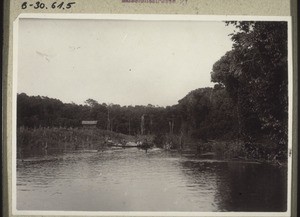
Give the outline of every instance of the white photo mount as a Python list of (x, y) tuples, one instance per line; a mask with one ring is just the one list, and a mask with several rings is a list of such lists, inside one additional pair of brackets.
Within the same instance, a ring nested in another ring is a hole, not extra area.
[[(13, 91), (12, 98), (12, 136), (12, 176), (12, 210), (14, 215), (32, 215), (43, 216), (47, 215), (52, 216), (122, 216), (291, 216), (291, 197), (292, 175), (292, 136), (293, 96), (292, 49), (292, 40), (291, 17), (287, 16), (222, 16), (186, 15), (156, 15), (114, 14), (33, 14), (21, 14), (14, 23), (13, 30), (13, 83), (12, 87)], [(19, 30), (19, 21), (20, 19), (59, 20), (94, 20), (111, 21), (111, 20), (128, 22), (149, 21), (154, 21), (158, 22), (163, 21), (171, 21), (175, 22), (188, 21), (194, 22), (225, 21), (284, 21), (288, 23), (288, 76), (289, 110), (289, 131), (288, 146), (289, 154), (288, 158), (287, 193), (287, 212), (138, 212), (134, 211), (126, 212), (76, 211), (46, 211), (32, 210), (28, 211), (16, 209), (17, 182), (16, 167), (17, 169), (16, 134), (16, 124), (17, 110), (16, 99), (18, 91), (17, 89), (19, 56), (18, 52)]]

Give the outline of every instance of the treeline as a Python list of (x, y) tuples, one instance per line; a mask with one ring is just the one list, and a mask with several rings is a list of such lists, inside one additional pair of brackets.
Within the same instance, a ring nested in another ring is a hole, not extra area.
[(17, 124), (28, 128), (51, 127), (81, 127), (81, 120), (97, 120), (99, 129), (130, 135), (136, 135), (145, 134), (156, 135), (156, 140), (163, 141), (164, 135), (175, 135), (180, 138), (199, 140), (206, 142), (210, 140), (231, 140), (240, 145), (241, 150), (251, 153), (259, 153), (271, 148), (278, 158), (285, 158), (287, 150), (288, 116), (288, 98), (287, 32), (287, 22), (248, 22), (243, 21), (239, 22), (227, 22), (226, 24), (235, 26), (236, 30), (231, 36), (233, 43), (232, 50), (228, 52), (213, 65), (210, 79), (217, 84), (212, 88), (200, 88), (190, 92), (175, 105), (164, 107), (150, 105), (144, 106), (123, 106), (116, 104), (108, 104), (91, 99), (86, 100), (84, 105), (78, 105), (74, 103), (64, 103), (57, 99), (39, 96), (28, 96), (24, 93), (18, 94), (17, 101), (18, 115)]
[(19, 127), (22, 126), (30, 128), (49, 127), (70, 127), (74, 128), (82, 126), (81, 122), (84, 120), (97, 120), (97, 127), (100, 129), (131, 135), (141, 134), (141, 122), (143, 117), (144, 121), (143, 128), (143, 134), (150, 134), (162, 131), (166, 131), (168, 128), (168, 122), (166, 122), (171, 115), (170, 107), (165, 108), (161, 107), (156, 107), (151, 105), (145, 106), (121, 106), (117, 104), (113, 104), (99, 103), (95, 100), (91, 99), (86, 100), (84, 105), (78, 105), (74, 103), (64, 103), (57, 99), (41, 96), (29, 96), (23, 93), (17, 95), (18, 113), (17, 123)]
[(85, 105), (78, 105), (74, 103), (64, 103), (59, 100), (41, 96), (29, 96), (24, 93), (18, 94), (17, 101), (18, 114), (17, 123), (19, 127), (35, 128), (46, 127), (60, 127), (75, 128), (82, 127), (81, 120), (97, 120), (97, 127), (100, 129), (129, 135), (152, 134), (183, 134), (191, 137), (205, 140), (210, 139), (219, 138), (228, 134), (233, 136), (238, 129), (234, 129), (236, 116), (232, 101), (224, 88), (217, 85), (215, 88), (202, 88), (192, 91), (177, 104), (172, 106), (162, 107), (158, 107), (150, 105), (144, 106), (121, 106), (117, 104), (112, 104), (108, 105), (104, 103), (99, 104), (96, 100), (88, 99)]

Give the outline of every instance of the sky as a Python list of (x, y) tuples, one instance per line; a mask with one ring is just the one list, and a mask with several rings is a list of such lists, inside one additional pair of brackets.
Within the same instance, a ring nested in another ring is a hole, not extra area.
[(112, 20), (80, 20), (20, 19), (19, 24), (18, 51), (18, 83), (17, 92), (29, 95), (35, 95), (46, 96), (59, 99), (66, 103), (72, 102), (83, 105), (85, 100), (90, 98), (96, 100), (100, 103), (111, 103), (123, 105), (146, 105), (150, 104), (161, 106), (174, 105), (192, 90), (203, 87), (213, 87), (210, 76), (213, 64), (232, 48), (232, 42), (228, 35), (233, 32), (232, 27), (227, 27), (223, 21), (148, 21)]

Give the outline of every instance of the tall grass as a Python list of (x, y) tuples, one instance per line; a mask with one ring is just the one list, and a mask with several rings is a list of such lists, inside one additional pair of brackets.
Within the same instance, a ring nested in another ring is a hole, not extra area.
[(63, 150), (68, 149), (95, 149), (100, 148), (105, 145), (105, 141), (112, 140), (115, 142), (119, 142), (122, 140), (130, 140), (132, 136), (121, 134), (95, 128), (87, 129), (89, 128), (47, 128), (41, 127), (33, 129), (25, 128), (18, 128), (17, 133), (17, 151), (27, 150), (46, 149), (59, 149)]

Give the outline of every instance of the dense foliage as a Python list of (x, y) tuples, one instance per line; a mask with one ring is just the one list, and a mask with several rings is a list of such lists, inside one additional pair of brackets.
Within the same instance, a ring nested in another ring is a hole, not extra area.
[(287, 22), (227, 22), (228, 25), (231, 24), (235, 25), (238, 31), (231, 35), (232, 41), (234, 42), (232, 50), (228, 52), (218, 61), (213, 65), (212, 81), (217, 82), (224, 86), (235, 102), (239, 121), (240, 134), (245, 142), (252, 143), (263, 138), (269, 142), (273, 143), (277, 146), (279, 153), (286, 153), (288, 126), (288, 90), (287, 35)]
[(86, 120), (98, 120), (97, 127), (101, 129), (132, 135), (141, 133), (141, 124), (140, 124), (142, 115), (144, 115), (145, 123), (145, 133), (150, 133), (163, 130), (168, 129), (168, 123), (165, 123), (167, 115), (167, 110), (161, 107), (155, 107), (151, 105), (145, 106), (121, 106), (117, 104), (110, 104), (108, 105), (104, 103), (101, 104), (92, 99), (86, 100), (85, 105), (78, 105), (74, 103), (64, 103), (59, 100), (41, 96), (29, 96), (24, 93), (18, 95), (17, 103), (18, 112), (17, 125), (31, 128), (46, 127), (81, 127), (81, 121)]

